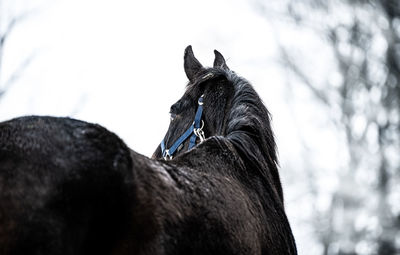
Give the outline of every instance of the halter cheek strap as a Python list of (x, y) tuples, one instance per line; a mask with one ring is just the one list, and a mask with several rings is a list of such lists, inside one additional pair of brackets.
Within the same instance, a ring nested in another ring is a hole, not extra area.
[(189, 145), (188, 150), (192, 149), (196, 144), (196, 141), (198, 137), (200, 139), (200, 143), (204, 141), (205, 140), (205, 136), (203, 131), (204, 123), (201, 119), (203, 110), (203, 94), (198, 100), (198, 106), (194, 121), (192, 125), (187, 129), (183, 135), (179, 137), (169, 149), (166, 149), (164, 138), (161, 142), (160, 147), (161, 145), (162, 156), (166, 159), (172, 159), (174, 154), (183, 143), (190, 137)]

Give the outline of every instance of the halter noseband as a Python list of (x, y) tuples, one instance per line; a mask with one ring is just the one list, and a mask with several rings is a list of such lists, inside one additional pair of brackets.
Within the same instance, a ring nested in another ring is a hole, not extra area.
[(186, 140), (191, 134), (188, 150), (192, 148), (196, 145), (196, 141), (197, 137), (200, 139), (200, 143), (204, 141), (205, 140), (205, 136), (203, 131), (204, 123), (201, 119), (202, 114), (203, 110), (203, 94), (198, 100), (198, 106), (197, 110), (193, 124), (189, 127), (183, 135), (178, 138), (172, 146), (168, 149), (166, 149), (164, 139), (162, 140), (161, 144), (162, 156), (163, 156), (165, 160), (170, 159), (172, 159), (174, 154)]

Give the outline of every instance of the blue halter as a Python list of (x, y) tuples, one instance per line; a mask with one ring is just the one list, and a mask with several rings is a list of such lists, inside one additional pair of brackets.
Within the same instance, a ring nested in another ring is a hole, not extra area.
[(202, 114), (203, 110), (203, 94), (198, 100), (198, 106), (197, 110), (193, 124), (189, 127), (183, 135), (178, 138), (172, 146), (168, 149), (166, 149), (164, 139), (162, 140), (160, 145), (161, 147), (162, 155), (166, 160), (168, 159), (172, 159), (174, 154), (178, 149), (186, 140), (190, 135), (189, 147), (188, 148), (189, 150), (195, 146), (197, 137), (200, 138), (200, 142), (203, 142), (205, 139), (204, 133), (203, 131), (204, 123), (201, 119)]

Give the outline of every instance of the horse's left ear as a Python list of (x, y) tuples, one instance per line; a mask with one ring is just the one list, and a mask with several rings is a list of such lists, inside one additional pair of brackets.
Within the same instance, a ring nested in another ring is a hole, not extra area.
[(184, 60), (184, 66), (185, 72), (188, 78), (191, 82), (193, 81), (197, 73), (199, 73), (203, 68), (203, 66), (201, 64), (195, 57), (192, 50), (192, 48), (190, 45), (185, 49)]
[(222, 68), (228, 70), (229, 70), (229, 68), (226, 64), (225, 60), (222, 54), (216, 50), (214, 50), (215, 57), (214, 64), (213, 63), (214, 68)]

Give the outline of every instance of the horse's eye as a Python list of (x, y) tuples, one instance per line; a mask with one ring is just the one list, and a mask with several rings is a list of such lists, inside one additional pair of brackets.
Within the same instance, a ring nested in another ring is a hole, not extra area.
[(177, 114), (178, 113), (179, 113), (181, 106), (181, 100), (179, 100), (179, 101), (172, 105), (170, 109), (170, 120), (172, 121), (176, 118)]
[(172, 121), (176, 118), (176, 114), (171, 112), (170, 113), (170, 120)]

